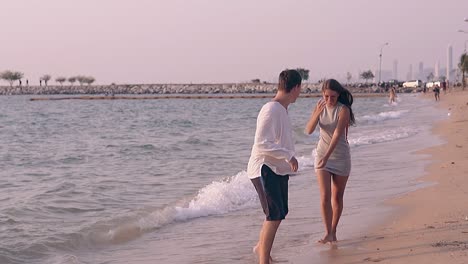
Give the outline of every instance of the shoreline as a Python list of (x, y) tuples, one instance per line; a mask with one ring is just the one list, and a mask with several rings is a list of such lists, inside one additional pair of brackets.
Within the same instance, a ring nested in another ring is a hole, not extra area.
[[(468, 145), (468, 115), (468, 91), (452, 91), (451, 93), (441, 94), (441, 101), (437, 103), (439, 108), (447, 110), (450, 114), (448, 118), (438, 122), (433, 125), (431, 132), (443, 140), (442, 144), (426, 148), (415, 153), (428, 155), (429, 164), (425, 169), (424, 174), (416, 178), (429, 186), (405, 194), (382, 203), (381, 208), (391, 208), (392, 212), (370, 227), (363, 233), (355, 234), (353, 238), (340, 242), (335, 246), (323, 250), (319, 256), (309, 253), (301, 256), (292, 263), (310, 263), (310, 259), (320, 258), (325, 263), (366, 263), (370, 262), (395, 263), (468, 263), (468, 208), (467, 204), (468, 196)], [(422, 95), (424, 99), (433, 100), (433, 94)]]
[[(414, 191), (386, 202), (385, 204), (397, 208), (396, 213), (390, 217), (387, 221), (370, 232), (371, 236), (364, 241), (363, 245), (366, 251), (352, 257), (357, 263), (363, 260), (375, 262), (385, 261), (385, 263), (468, 263), (468, 209), (467, 205), (468, 193), (468, 165), (466, 161), (468, 157), (468, 121), (467, 117), (468, 103), (468, 91), (453, 91), (442, 96), (437, 107), (445, 110), (451, 114), (448, 118), (434, 124), (431, 132), (443, 139), (444, 143), (418, 151), (417, 153), (430, 155), (430, 164), (426, 167), (424, 175), (421, 175), (418, 179), (427, 183), (434, 183), (431, 186)], [(433, 100), (433, 94), (423, 95), (429, 100)]]

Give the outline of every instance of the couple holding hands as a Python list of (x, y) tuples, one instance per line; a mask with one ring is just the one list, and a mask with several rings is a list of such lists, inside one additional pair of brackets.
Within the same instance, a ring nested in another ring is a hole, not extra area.
[[(251, 155), (248, 165), (247, 173), (257, 192), (266, 218), (261, 229), (258, 242), (254, 249), (259, 258), (260, 264), (271, 263), (270, 253), (276, 233), (281, 222), (286, 216), (288, 212), (288, 186), (289, 174), (298, 171), (298, 162), (295, 156), (294, 144), (292, 135), (293, 131), (287, 110), (290, 103), (294, 103), (300, 94), (302, 78), (297, 70), (283, 70), (279, 76), (278, 91), (273, 99), (262, 107), (258, 115), (255, 137)], [(321, 195), (321, 204), (322, 218), (325, 225), (325, 236), (317, 242), (325, 244), (337, 242), (336, 230), (343, 208), (343, 196), (351, 168), (350, 148), (347, 139), (348, 129), (355, 121), (352, 109), (353, 98), (350, 92), (334, 79), (329, 79), (322, 83), (322, 92), (323, 98), (317, 103), (305, 128), (307, 134), (312, 134), (318, 125), (320, 129), (320, 137), (317, 147), (317, 153), (314, 166)]]

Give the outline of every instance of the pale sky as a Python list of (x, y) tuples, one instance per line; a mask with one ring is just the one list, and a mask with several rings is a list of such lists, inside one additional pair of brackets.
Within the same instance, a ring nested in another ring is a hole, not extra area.
[(0, 71), (11, 70), (23, 72), (31, 84), (36, 84), (42, 74), (51, 74), (53, 80), (59, 76), (86, 75), (95, 76), (97, 84), (124, 83), (199, 83), (242, 82), (257, 78), (268, 81), (276, 81), (280, 70), (301, 67), (309, 69), (312, 81), (324, 78), (343, 78), (349, 70), (355, 80), (359, 71), (378, 69), (380, 48), (386, 41), (390, 44), (383, 48), (382, 71), (392, 71), (394, 60), (398, 60), (399, 79), (405, 79), (410, 63), (417, 72), (418, 63), (422, 61), (425, 67), (433, 67), (438, 60), (442, 68), (446, 68), (447, 45), (453, 46), (453, 64), (455, 68), (467, 40), (468, 35), (456, 31), (463, 30), (468, 31), (468, 0), (230, 0), (8, 0), (0, 0)]

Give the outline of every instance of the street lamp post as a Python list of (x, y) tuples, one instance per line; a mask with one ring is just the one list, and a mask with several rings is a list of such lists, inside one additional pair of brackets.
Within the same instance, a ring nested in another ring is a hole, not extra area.
[(383, 48), (389, 44), (387, 41), (385, 44), (384, 43), (380, 49), (379, 60), (379, 79), (378, 84), (380, 84), (381, 80), (381, 72), (382, 56)]
[[(465, 54), (467, 51), (467, 41), (465, 41), (464, 52)], [(462, 30), (458, 30), (458, 32), (466, 34), (468, 34), (468, 31)]]

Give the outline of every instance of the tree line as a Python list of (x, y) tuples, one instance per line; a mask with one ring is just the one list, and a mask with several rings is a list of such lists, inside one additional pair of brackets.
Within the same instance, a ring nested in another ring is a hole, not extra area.
[[(63, 83), (68, 81), (72, 86), (76, 81), (81, 85), (85, 84), (89, 85), (95, 82), (95, 77), (90, 76), (77, 75), (79, 76), (75, 76), (69, 77), (59, 76), (55, 78), (55, 82), (60, 83), (63, 87)], [(0, 79), (9, 82), (10, 86), (13, 86), (14, 82), (18, 81), (18, 85), (20, 86), (23, 84), (22, 81), (24, 77), (24, 73), (17, 71), (13, 71), (7, 70), (0, 73)], [(43, 82), (45, 86), (48, 86), (49, 81), (52, 79), (52, 75), (46, 74), (42, 75), (39, 80), (41, 87)], [(25, 85), (29, 85), (29, 81), (27, 78)]]
[[(371, 70), (366, 70), (368, 71), (361, 72), (359, 76), (359, 78), (364, 79), (367, 84), (367, 81), (374, 78), (375, 77)], [(304, 81), (307, 81), (309, 78), (309, 74), (310, 70), (309, 69), (301, 68), (297, 68), (294, 70), (297, 70), (301, 76)], [(352, 76), (350, 72), (347, 72), (346, 78), (348, 82), (349, 83), (352, 78)], [(261, 80), (257, 78), (258, 79), (252, 79), (251, 82), (254, 83), (261, 83)], [(322, 79), (318, 81), (320, 82), (324, 80), (325, 79)]]

